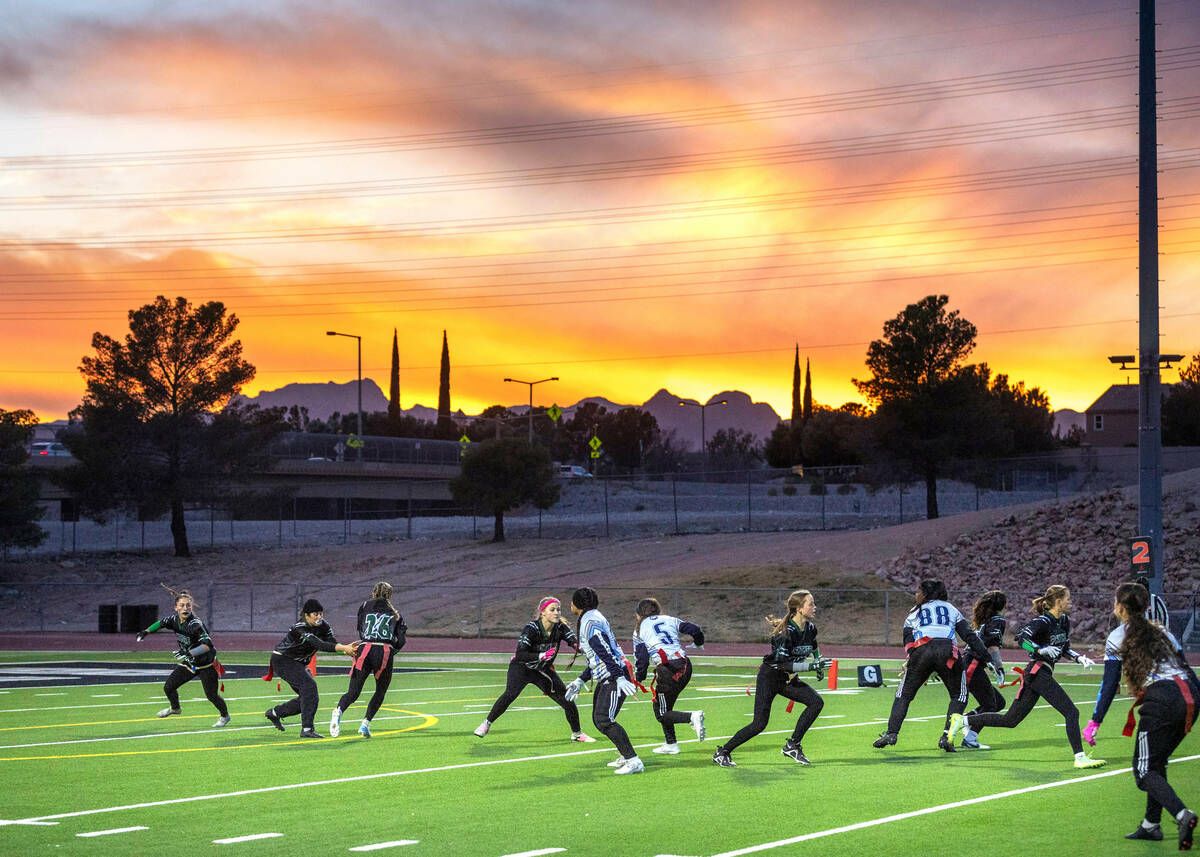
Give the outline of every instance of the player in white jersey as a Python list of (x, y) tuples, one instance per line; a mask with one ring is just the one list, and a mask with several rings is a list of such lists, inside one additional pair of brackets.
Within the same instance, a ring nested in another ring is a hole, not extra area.
[(703, 711), (675, 711), (674, 703), (690, 681), (693, 667), (680, 638), (681, 634), (690, 635), (697, 646), (703, 646), (704, 632), (699, 626), (672, 616), (661, 614), (659, 602), (653, 598), (644, 598), (637, 605), (638, 630), (634, 634), (636, 681), (643, 682), (652, 664), (654, 672), (653, 696), (655, 716), (663, 728), (664, 744), (652, 751), (658, 754), (676, 754), (680, 753), (674, 725), (689, 722), (701, 741), (706, 737)]
[(597, 729), (612, 741), (622, 756), (614, 766), (617, 774), (642, 773), (644, 767), (624, 729), (615, 720), (625, 697), (637, 693), (637, 687), (630, 679), (630, 668), (607, 620), (598, 609), (599, 603), (596, 591), (584, 586), (572, 594), (571, 612), (578, 617), (577, 634), (581, 650), (588, 660), (588, 666), (580, 676), (567, 685), (565, 697), (569, 701), (575, 700), (586, 681), (596, 679), (596, 685), (593, 698), (593, 721)]
[[(927, 579), (920, 582), (916, 595), (916, 603), (907, 616), (903, 628), (903, 640), (907, 656), (904, 675), (894, 699), (886, 730), (873, 743), (874, 748), (882, 748), (897, 743), (899, 732), (912, 700), (931, 674), (936, 673), (942, 680), (949, 694), (948, 713), (951, 719), (957, 714), (960, 720), (967, 701), (968, 690), (963, 667), (954, 642), (956, 633), (966, 642), (977, 659), (991, 669), (991, 662), (985, 647), (977, 634), (955, 606), (949, 603), (946, 587), (941, 580)], [(937, 746), (947, 752), (955, 752), (954, 744), (947, 731), (943, 731)]]
[[(1175, 637), (1144, 616), (1150, 601), (1149, 590), (1137, 583), (1124, 583), (1117, 588), (1113, 611), (1122, 624), (1110, 634), (1106, 642), (1105, 673), (1093, 715), (1083, 733), (1084, 740), (1094, 747), (1096, 733), (1119, 687), (1122, 674), (1130, 692), (1137, 697), (1133, 707), (1142, 706), (1135, 742), (1133, 772), (1137, 786), (1147, 794), (1144, 820), (1127, 839), (1159, 841), (1163, 838), (1160, 822), (1164, 807), (1177, 821), (1179, 850), (1190, 850), (1198, 815), (1186, 807), (1167, 781), (1167, 760), (1193, 725), (1200, 685), (1187, 662)], [(1132, 734), (1134, 711), (1131, 707), (1125, 733)]]

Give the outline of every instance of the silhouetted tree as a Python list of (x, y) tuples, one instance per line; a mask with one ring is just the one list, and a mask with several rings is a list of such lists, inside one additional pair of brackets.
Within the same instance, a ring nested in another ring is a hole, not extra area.
[(455, 429), (451, 417), (450, 390), (450, 364), (447, 335), (444, 329), (439, 379), (438, 415), (437, 422), (439, 431), (443, 437), (449, 438), (453, 436)]
[(641, 467), (644, 452), (656, 442), (659, 432), (657, 421), (652, 414), (639, 408), (623, 408), (614, 414), (605, 414), (601, 416), (598, 427), (598, 436), (602, 442), (604, 451), (618, 467), (632, 470)]
[(803, 403), (801, 389), (802, 381), (797, 344), (795, 350), (792, 385), (791, 420), (791, 425), (798, 428), (804, 419)]
[(551, 508), (558, 500), (561, 492), (548, 450), (538, 445), (530, 445), (525, 437), (485, 441), (471, 448), (463, 458), (461, 472), (451, 480), (449, 487), (456, 504), (495, 516), (493, 542), (505, 542), (503, 517), (505, 512), (528, 503), (540, 509)]
[(27, 465), (28, 453), (26, 447), (32, 436), (37, 419), (31, 410), (0, 410), (0, 546), (6, 554), (9, 547), (33, 548), (46, 539), (46, 534), (37, 523), (43, 513), (39, 505), (40, 486), (36, 475)]
[(803, 420), (806, 422), (813, 417), (813, 398), (810, 363), (806, 357), (804, 390), (803, 395)]
[(154, 302), (129, 312), (130, 331), (123, 343), (97, 332), (91, 341), (96, 355), (83, 357), (80, 368), (86, 383), (85, 397), (73, 414), (82, 419), (82, 430), (63, 438), (79, 462), (77, 475), (103, 478), (113, 489), (106, 498), (103, 491), (89, 493), (92, 501), (110, 509), (120, 500), (122, 488), (135, 490), (135, 496), (148, 502), (161, 497), (169, 508), (176, 556), (190, 556), (183, 508), (197, 473), (195, 452), (207, 421), (227, 404), (255, 374), (255, 368), (243, 359), (241, 342), (232, 338), (239, 321), (221, 302), (210, 302), (194, 308), (183, 296), (171, 301), (159, 295)]
[(781, 420), (772, 431), (764, 446), (764, 456), (769, 466), (777, 468), (788, 468), (799, 462), (799, 455), (795, 450), (794, 443), (796, 436), (789, 424)]
[(393, 336), (389, 388), (389, 403), (387, 412), (389, 420), (394, 423), (399, 421), (401, 408), (400, 401), (399, 360), (397, 331), (394, 327)]
[(805, 423), (802, 434), (803, 456), (806, 465), (821, 466), (856, 465), (862, 463), (862, 442), (861, 433), (865, 431), (864, 418), (848, 411), (820, 408)]
[(1185, 445), (1200, 445), (1200, 352), (1191, 358), (1189, 365), (1180, 369), (1180, 381), (1171, 387), (1162, 404), (1162, 434), (1163, 444), (1172, 446)]
[(972, 387), (969, 379), (953, 384), (964, 359), (974, 347), (977, 329), (956, 311), (947, 312), (948, 296), (932, 295), (910, 305), (883, 326), (883, 338), (873, 341), (868, 348), (866, 363), (873, 376), (865, 380), (852, 379), (858, 390), (877, 407), (872, 426), (880, 448), (904, 463), (925, 481), (927, 518), (938, 518), (937, 483), (942, 465), (955, 454), (964, 438), (959, 424), (966, 415), (955, 411), (966, 406), (978, 409), (979, 401), (963, 401)]

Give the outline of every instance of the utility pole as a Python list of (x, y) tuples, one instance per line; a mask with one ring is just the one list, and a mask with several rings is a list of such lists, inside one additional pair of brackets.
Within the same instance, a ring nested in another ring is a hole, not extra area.
[(1163, 544), (1161, 497), (1162, 490), (1161, 421), (1158, 258), (1155, 8), (1155, 0), (1140, 0), (1139, 69), (1139, 425), (1138, 433), (1139, 467), (1139, 536), (1150, 541), (1152, 566), (1149, 590), (1161, 596), (1163, 581)]

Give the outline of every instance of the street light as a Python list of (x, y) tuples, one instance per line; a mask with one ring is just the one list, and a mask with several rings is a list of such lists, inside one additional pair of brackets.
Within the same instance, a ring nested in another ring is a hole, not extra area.
[(556, 376), (535, 381), (527, 381), (518, 379), (508, 378), (502, 379), (506, 382), (525, 384), (529, 386), (529, 442), (532, 447), (533, 441), (533, 389), (534, 385), (550, 381), (556, 381), (560, 379)]
[(703, 404), (681, 400), (678, 403), (680, 407), (690, 406), (699, 408), (701, 415), (702, 445), (702, 451), (704, 458), (705, 467), (707, 470), (708, 462), (708, 455), (706, 443), (706, 436), (705, 413), (707, 408), (711, 406), (728, 404), (727, 400), (722, 400), (715, 402), (711, 402)]
[[(357, 435), (361, 444), (363, 435), (362, 412), (362, 384), (361, 361), (361, 336), (328, 330), (326, 336), (340, 336), (356, 339), (357, 343)], [(362, 446), (358, 446), (357, 451), (357, 456), (361, 461), (362, 455)]]

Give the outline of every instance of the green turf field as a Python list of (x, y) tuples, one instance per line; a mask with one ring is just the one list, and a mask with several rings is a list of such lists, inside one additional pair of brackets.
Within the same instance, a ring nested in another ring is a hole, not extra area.
[[(947, 702), (944, 687), (932, 683), (916, 698), (896, 748), (872, 749), (891, 705), (896, 663), (886, 664), (890, 688), (854, 688), (854, 662), (840, 663), (841, 683), (803, 744), (814, 766), (805, 768), (779, 754), (795, 719), (778, 699), (768, 731), (735, 752), (736, 769), (718, 769), (710, 758), (719, 741), (749, 721), (753, 661), (697, 655), (694, 678), (678, 707), (704, 709), (710, 737), (701, 745), (686, 725), (678, 728), (682, 754), (662, 757), (649, 752), (663, 739), (646, 697), (625, 704), (620, 717), (647, 765), (643, 775), (616, 777), (606, 765), (616, 754), (590, 724), (590, 694), (579, 698), (585, 729), (600, 741), (591, 745), (572, 744), (562, 712), (530, 687), (483, 740), (471, 734), (503, 687), (506, 656), (400, 657), (397, 666), (437, 668), (435, 672), (397, 674), (370, 741), (355, 733), (372, 683), (344, 719), (342, 738), (302, 742), (297, 717), (279, 734), (261, 716), (267, 707), (291, 695), (254, 677), (225, 681), (232, 724), (213, 730), (216, 714), (195, 682), (181, 689), (183, 715), (160, 720), (161, 682), (67, 687), (46, 680), (30, 690), (0, 685), (0, 854), (342, 854), (367, 850), (404, 855), (605, 855), (707, 857), (736, 854), (835, 855), (991, 853), (1052, 854), (1058, 857), (1174, 852), (1175, 826), (1165, 820), (1163, 844), (1124, 841), (1141, 818), (1144, 800), (1128, 770), (1133, 741), (1120, 735), (1128, 702), (1115, 703), (1092, 755), (1110, 760), (1100, 771), (1075, 771), (1059, 715), (1042, 705), (1016, 730), (986, 730), (980, 738), (994, 749), (946, 754), (935, 748)], [(1186, 803), (1200, 806), (1200, 745), (1193, 733), (1177, 751), (1169, 776)], [(1063, 664), (1057, 674), (1088, 719), (1100, 674)], [(345, 675), (322, 677), (318, 732), (327, 733), (330, 709), (347, 685)], [(77, 655), (4, 653), (0, 665), (81, 658)], [(91, 655), (93, 659), (168, 666), (161, 658)], [(262, 653), (221, 653), (225, 663), (266, 663)]]

